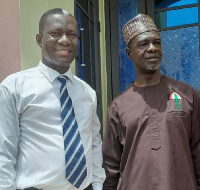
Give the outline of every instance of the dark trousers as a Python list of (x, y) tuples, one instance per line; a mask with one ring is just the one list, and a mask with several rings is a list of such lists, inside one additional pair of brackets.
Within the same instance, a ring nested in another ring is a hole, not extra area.
[[(35, 187), (32, 187), (24, 189), (25, 190), (40, 190), (42, 189), (33, 188)], [(91, 184), (86, 188), (83, 190), (94, 190), (92, 188), (92, 184)], [(19, 190), (21, 189), (16, 189)]]

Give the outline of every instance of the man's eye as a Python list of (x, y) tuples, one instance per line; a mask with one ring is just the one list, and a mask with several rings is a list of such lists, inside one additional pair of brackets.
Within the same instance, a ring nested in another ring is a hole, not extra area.
[(74, 38), (78, 37), (77, 36), (77, 34), (73, 33), (69, 33), (71, 34), (67, 34), (67, 36)]
[(145, 42), (143, 43), (141, 43), (140, 42), (139, 47), (144, 47), (148, 44)]
[(161, 44), (161, 42), (160, 41), (156, 41), (155, 44)]
[(58, 37), (60, 34), (57, 32), (53, 32), (52, 31), (51, 36), (56, 37)]

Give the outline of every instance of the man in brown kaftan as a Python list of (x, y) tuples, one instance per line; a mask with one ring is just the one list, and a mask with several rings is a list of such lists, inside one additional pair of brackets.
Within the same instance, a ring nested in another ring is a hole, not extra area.
[(106, 130), (104, 135), (103, 144), (104, 166), (107, 176), (104, 185), (104, 190), (197, 190), (200, 185), (200, 100), (196, 92), (191, 86), (162, 75), (159, 70), (159, 66), (162, 56), (162, 49), (160, 35), (150, 16), (140, 14), (129, 21), (123, 28), (123, 35), (127, 46), (126, 51), (129, 58), (133, 61), (136, 72), (136, 79), (125, 91), (114, 100), (108, 109), (107, 116)]

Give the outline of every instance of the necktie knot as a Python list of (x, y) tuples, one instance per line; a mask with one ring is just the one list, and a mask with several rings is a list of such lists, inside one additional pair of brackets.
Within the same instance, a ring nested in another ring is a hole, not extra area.
[(64, 84), (66, 84), (67, 77), (63, 75), (60, 75), (57, 77), (58, 79), (61, 83), (62, 84), (66, 85)]

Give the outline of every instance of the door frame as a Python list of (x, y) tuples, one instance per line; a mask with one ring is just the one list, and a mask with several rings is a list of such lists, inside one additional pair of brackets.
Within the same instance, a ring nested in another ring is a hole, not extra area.
[[(119, 29), (118, 14), (118, 10), (119, 0), (104, 0), (105, 10), (105, 24), (106, 32), (105, 30), (106, 44), (106, 56), (107, 76), (107, 94), (108, 106), (112, 101), (113, 99), (121, 93), (120, 90), (120, 68), (119, 47), (119, 32), (118, 34)], [(137, 3), (137, 7), (138, 13), (142, 13), (145, 14), (146, 12), (145, 0), (139, 0)]]

